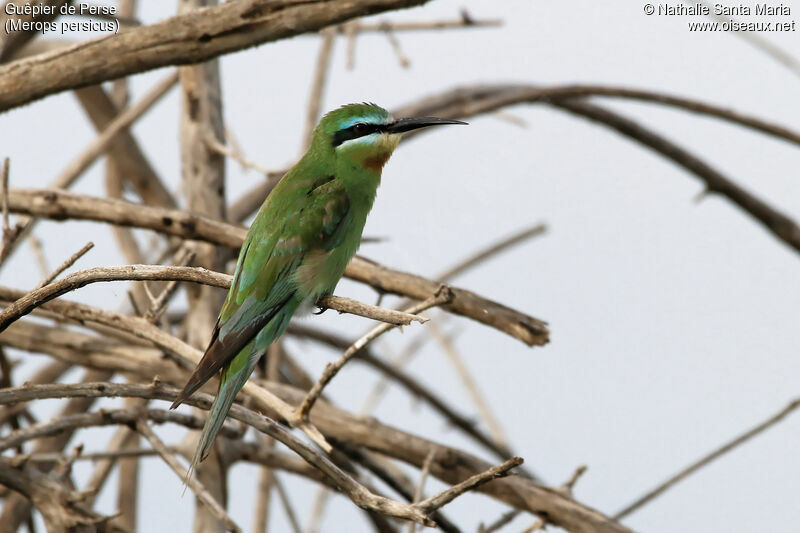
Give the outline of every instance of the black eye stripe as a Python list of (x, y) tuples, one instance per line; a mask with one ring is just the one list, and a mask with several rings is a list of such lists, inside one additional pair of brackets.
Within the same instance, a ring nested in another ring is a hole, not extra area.
[(387, 128), (384, 125), (365, 123), (359, 123), (344, 129), (342, 129), (334, 133), (332, 143), (334, 147), (338, 146), (346, 141), (372, 134), (373, 133), (383, 131)]

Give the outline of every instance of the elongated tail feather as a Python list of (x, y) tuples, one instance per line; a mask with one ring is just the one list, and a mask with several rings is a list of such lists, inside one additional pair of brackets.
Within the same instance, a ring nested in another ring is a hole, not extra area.
[(187, 475), (187, 480), (197, 464), (206, 458), (237, 394), (244, 386), (259, 360), (266, 352), (270, 344), (280, 337), (288, 324), (290, 319), (301, 302), (299, 296), (290, 299), (259, 333), (253, 340), (249, 343), (228, 363), (222, 367), (218, 392), (209, 412)]
[(253, 350), (255, 340), (246, 346), (231, 362), (223, 367), (220, 379), (220, 384), (217, 395), (210, 409), (203, 428), (198, 445), (192, 460), (188, 474), (190, 476), (196, 465), (207, 457), (218, 433), (221, 429), (228, 412), (238, 392), (242, 389), (255, 367), (263, 352)]

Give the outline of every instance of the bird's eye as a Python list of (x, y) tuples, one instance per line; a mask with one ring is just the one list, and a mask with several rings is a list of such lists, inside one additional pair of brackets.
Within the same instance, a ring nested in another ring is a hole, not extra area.
[(368, 129), (368, 127), (366, 123), (356, 123), (353, 127), (354, 132), (357, 134), (363, 134), (367, 133)]

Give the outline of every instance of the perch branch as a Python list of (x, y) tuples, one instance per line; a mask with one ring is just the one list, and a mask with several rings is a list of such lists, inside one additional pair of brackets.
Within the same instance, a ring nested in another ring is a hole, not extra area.
[[(23, 296), (0, 312), (0, 332), (7, 328), (13, 321), (29, 313), (35, 308), (62, 295), (92, 283), (101, 282), (138, 280), (189, 281), (222, 288), (229, 288), (232, 276), (199, 267), (153, 265), (127, 265), (114, 267), (97, 267), (77, 272), (50, 284), (32, 291)], [(330, 295), (321, 299), (319, 303), (321, 307), (334, 309), (341, 313), (349, 313), (394, 325), (407, 325), (414, 321), (425, 323), (428, 319), (406, 312), (400, 312), (363, 303), (347, 298)]]
[[(71, 218), (101, 221), (156, 230), (164, 233), (189, 239), (202, 240), (236, 248), (241, 246), (247, 231), (240, 227), (192, 215), (182, 211), (139, 205), (119, 200), (101, 199), (60, 191), (44, 190), (12, 189), (9, 194), (9, 209), (14, 212), (57, 219)], [(447, 311), (471, 318), (508, 334), (531, 346), (547, 344), (550, 333), (544, 322), (482, 297), (465, 289), (452, 288), (453, 300), (442, 308)], [(437, 282), (385, 267), (375, 262), (356, 256), (348, 265), (344, 276), (370, 285), (382, 292), (399, 294), (422, 301), (434, 294), (439, 286)]]

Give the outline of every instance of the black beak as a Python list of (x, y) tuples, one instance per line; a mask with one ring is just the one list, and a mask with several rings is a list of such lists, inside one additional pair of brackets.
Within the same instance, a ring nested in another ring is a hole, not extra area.
[(389, 133), (397, 134), (407, 132), (413, 130), (431, 126), (441, 125), (456, 124), (466, 125), (467, 123), (459, 120), (445, 119), (434, 117), (419, 117), (417, 118), (405, 118), (399, 119), (387, 126), (386, 131)]

